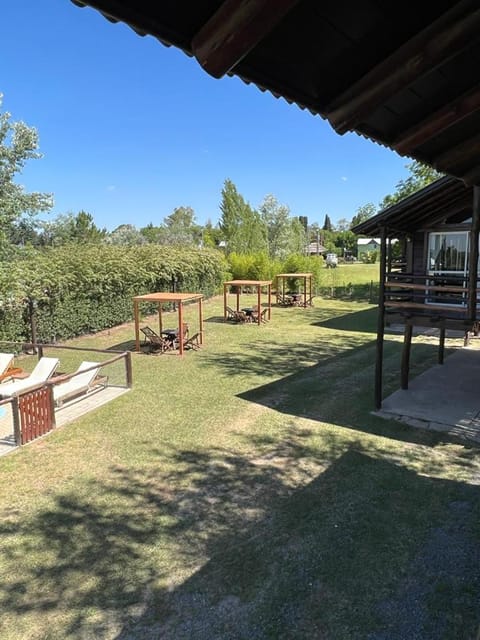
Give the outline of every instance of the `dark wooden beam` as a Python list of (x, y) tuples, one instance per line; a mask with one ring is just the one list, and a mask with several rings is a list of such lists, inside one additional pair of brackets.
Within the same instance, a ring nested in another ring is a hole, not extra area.
[(445, 339), (446, 330), (444, 326), (443, 326), (441, 327), (440, 328), (439, 345), (438, 358), (438, 363), (443, 365), (444, 361)]
[(456, 5), (373, 68), (326, 107), (326, 117), (339, 134), (353, 129), (386, 100), (408, 86), (421, 76), (449, 60), (477, 40), (480, 34), (480, 10), (475, 0), (464, 0)]
[(447, 172), (456, 166), (460, 165), (464, 162), (474, 159), (476, 165), (478, 160), (480, 145), (480, 133), (469, 138), (460, 144), (437, 156), (432, 164), (439, 171)]
[(462, 177), (463, 182), (468, 186), (480, 185), (480, 166), (479, 166), (464, 174)]
[(443, 131), (480, 109), (480, 87), (462, 95), (417, 124), (404, 132), (393, 142), (393, 147), (400, 155), (407, 155), (420, 146)]
[(236, 66), (262, 39), (266, 37), (293, 7), (297, 4), (299, 0), (226, 0), (217, 11), (197, 33), (192, 40), (192, 50), (200, 65), (212, 76), (219, 78)]
[(468, 285), (468, 318), (473, 324), (476, 320), (477, 306), (477, 290), (478, 268), (480, 220), (480, 186), (475, 186), (473, 190), (472, 225), (470, 236), (469, 274)]
[(406, 322), (404, 332), (404, 340), (402, 353), (401, 366), (401, 390), (408, 390), (409, 376), (410, 357), (411, 347), (413, 326), (410, 322)]
[(375, 372), (375, 386), (374, 395), (375, 407), (378, 411), (381, 408), (382, 402), (383, 356), (383, 349), (385, 325), (385, 288), (386, 274), (387, 246), (386, 242), (387, 234), (386, 229), (384, 226), (381, 230), (380, 278), (379, 283), (378, 318), (377, 323), (376, 355)]

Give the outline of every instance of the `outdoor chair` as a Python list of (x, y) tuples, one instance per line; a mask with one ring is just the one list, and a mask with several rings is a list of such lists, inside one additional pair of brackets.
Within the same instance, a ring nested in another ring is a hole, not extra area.
[(236, 311), (234, 311), (231, 307), (227, 306), (226, 307), (227, 320), (230, 320), (235, 321), (235, 317)]
[(59, 363), (59, 359), (50, 357), (41, 357), (38, 361), (35, 367), (31, 373), (27, 378), (19, 380), (15, 380), (0, 385), (0, 396), (4, 397), (9, 396), (23, 392), (40, 385), (48, 380), (54, 373)]
[(185, 349), (189, 349), (196, 350), (200, 348), (200, 333), (195, 333), (195, 334), (188, 338), (187, 339), (184, 343), (184, 347)]
[[(82, 361), (78, 368), (75, 375), (66, 381), (53, 387), (53, 394), (55, 405), (60, 408), (64, 402), (73, 398), (90, 393), (96, 386), (95, 381), (101, 368), (101, 364), (97, 362)], [(90, 369), (86, 372), (85, 369)], [(104, 386), (107, 385), (105, 381)], [(89, 368), (94, 367), (93, 369)]]
[[(260, 311), (260, 322), (262, 323), (266, 323), (267, 319), (268, 312), (268, 308), (264, 308), (264, 309)], [(258, 308), (254, 308), (254, 310), (252, 314), (252, 321), (256, 323), (258, 322), (258, 315), (259, 313)]]
[(153, 330), (147, 326), (139, 329), (145, 335), (146, 339), (145, 344), (149, 345), (151, 351), (157, 351), (164, 352), (172, 348), (172, 341), (163, 337), (159, 335)]
[(11, 377), (12, 373), (11, 374), (14, 357), (14, 354), (6, 353), (0, 353), (0, 382), (5, 379)]

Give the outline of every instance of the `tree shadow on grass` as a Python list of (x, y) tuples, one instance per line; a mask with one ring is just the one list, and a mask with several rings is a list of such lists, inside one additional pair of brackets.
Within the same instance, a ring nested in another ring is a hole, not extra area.
[(380, 451), (364, 451), (358, 442), (348, 449), (334, 438), (320, 451), (312, 447), (306, 432), (292, 432), (289, 440), (267, 450), (254, 459), (224, 449), (158, 450), (151, 466), (140, 469), (113, 467), (106, 482), (83, 482), (81, 491), (53, 495), (51, 504), (21, 521), (13, 514), (0, 522), (3, 552), (15, 570), (5, 576), (1, 598), (3, 626), (25, 616), (42, 620), (46, 628), (36, 627), (37, 637), (52, 638), (134, 640), (148, 638), (167, 640), (343, 639), (396, 640), (416, 637), (432, 640), (448, 637), (473, 637), (478, 614), (480, 552), (474, 538), (478, 527), (479, 491), (467, 484), (422, 476), (393, 463)]
[[(365, 337), (348, 334), (348, 340), (332, 341), (327, 335), (307, 343), (286, 343), (256, 340), (241, 352), (235, 351), (206, 354), (204, 361), (222, 370), (229, 376), (271, 376), (273, 372), (278, 378), (237, 395), (241, 398), (294, 416), (351, 428), (369, 433), (412, 442), (435, 445), (444, 441), (451, 442), (456, 441), (450, 435), (424, 431), (373, 415), (374, 403), (373, 392), (376, 340), (365, 342)], [(384, 345), (384, 395), (397, 390), (400, 384), (400, 362), (402, 346), (399, 341), (386, 339)], [(437, 362), (437, 346), (428, 343), (414, 344), (411, 357), (411, 379)]]
[(328, 309), (328, 319), (313, 323), (313, 325), (336, 330), (341, 331), (371, 333), (377, 334), (377, 329), (378, 307), (366, 309), (360, 311), (352, 312), (332, 317), (332, 311)]

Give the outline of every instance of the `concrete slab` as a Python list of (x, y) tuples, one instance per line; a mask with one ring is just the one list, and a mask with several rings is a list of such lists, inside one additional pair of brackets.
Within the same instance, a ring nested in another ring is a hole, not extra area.
[(374, 413), (380, 416), (397, 419), (412, 426), (443, 432), (480, 443), (480, 349), (473, 347), (464, 347), (459, 349), (445, 360), (443, 365), (436, 365), (409, 382), (409, 390), (397, 390), (383, 401), (381, 410)]

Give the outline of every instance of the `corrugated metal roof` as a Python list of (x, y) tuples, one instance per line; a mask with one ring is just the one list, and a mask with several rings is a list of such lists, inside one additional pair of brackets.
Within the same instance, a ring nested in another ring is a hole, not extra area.
[(228, 73), (327, 119), (337, 132), (353, 131), (465, 181), (469, 184), (480, 184), (480, 91), (478, 70), (480, 66), (480, 8), (478, 0), (438, 0), (434, 3), (418, 2), (411, 11), (401, 2), (380, 3), (369, 0), (340, 0), (320, 2), (316, 0), (179, 0), (72, 0), (76, 5), (96, 8), (111, 21), (124, 21), (141, 35), (151, 34), (166, 45), (173, 45), (194, 56), (207, 71), (216, 77)]
[(390, 237), (399, 233), (408, 233), (449, 220), (453, 217), (458, 221), (465, 219), (471, 215), (473, 198), (473, 187), (467, 187), (459, 180), (449, 177), (443, 177), (392, 206), (383, 210), (371, 218), (352, 228), (353, 233), (371, 236), (379, 235), (382, 229), (386, 228)]

